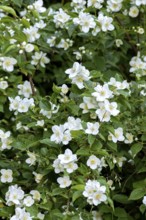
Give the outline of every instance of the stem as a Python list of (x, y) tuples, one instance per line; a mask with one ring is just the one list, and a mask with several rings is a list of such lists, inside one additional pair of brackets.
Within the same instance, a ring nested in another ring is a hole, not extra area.
[(30, 84), (31, 85), (32, 93), (33, 97), (35, 94), (35, 90), (33, 82), (32, 77), (31, 75), (28, 75)]
[[(129, 42), (129, 43), (133, 49), (136, 54), (137, 54), (137, 48), (135, 47), (136, 46), (131, 43), (131, 38), (129, 34), (127, 33), (129, 32), (125, 32), (125, 34)], [(123, 27), (123, 25), (119, 18), (117, 16), (116, 19), (120, 25), (121, 26)]]

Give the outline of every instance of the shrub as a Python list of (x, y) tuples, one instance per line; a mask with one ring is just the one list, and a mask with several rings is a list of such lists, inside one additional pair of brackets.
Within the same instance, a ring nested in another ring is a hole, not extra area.
[(146, 164), (145, 153), (146, 129), (145, 125), (146, 121), (146, 92), (145, 79), (146, 73), (145, 34), (146, 30), (145, 23), (146, 4), (145, 0), (134, 0), (129, 2), (125, 0), (96, 0), (92, 0), (52, 1), (48, 1), (6, 0), (2, 0), (0, 7), (0, 91), (0, 183), (0, 216), (5, 219), (20, 220), (42, 219), (47, 220), (82, 220), (86, 219), (101, 220), (121, 220), (144, 219), (146, 207), (146, 191), (145, 182)]

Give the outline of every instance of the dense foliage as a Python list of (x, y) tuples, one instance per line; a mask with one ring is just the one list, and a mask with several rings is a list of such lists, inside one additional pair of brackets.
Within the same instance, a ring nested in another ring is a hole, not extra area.
[(145, 82), (146, 74), (146, 0), (140, 0), (77, 0), (67, 1), (1, 0), (0, 5), (0, 148), (0, 216), (5, 219), (16, 220), (30, 220), (34, 219), (49, 220), (139, 220), (146, 218), (146, 156), (146, 86)]

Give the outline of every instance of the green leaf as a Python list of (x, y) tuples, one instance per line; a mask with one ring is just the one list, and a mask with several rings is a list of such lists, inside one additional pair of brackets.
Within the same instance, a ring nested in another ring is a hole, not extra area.
[(146, 205), (142, 204), (139, 208), (142, 214), (146, 211)]
[(137, 200), (142, 198), (146, 193), (146, 192), (145, 188), (136, 188), (138, 189), (134, 189), (131, 193), (129, 199), (130, 200)]
[(80, 190), (82, 190), (83, 191), (85, 187), (86, 186), (82, 184), (78, 184), (73, 186), (72, 185), (71, 189)]
[(16, 13), (14, 9), (8, 6), (1, 5), (0, 8), (1, 9), (5, 12), (10, 14), (14, 16), (15, 17), (17, 17)]
[(91, 147), (94, 142), (96, 138), (96, 136), (94, 135), (89, 134), (88, 137), (88, 142), (90, 145)]
[(122, 208), (116, 208), (114, 214), (116, 217), (120, 217), (124, 218), (128, 216), (127, 215), (126, 211)]
[(76, 191), (75, 193), (74, 191), (72, 198), (72, 202), (74, 202), (79, 198), (82, 196), (82, 191)]
[(133, 156), (137, 155), (141, 150), (142, 150), (143, 146), (141, 143), (137, 143), (133, 145), (132, 144), (131, 151)]
[(39, 142), (46, 145), (53, 147), (58, 147), (58, 145), (54, 142), (53, 142), (48, 138), (44, 139), (39, 141)]
[(128, 197), (126, 195), (122, 194), (117, 194), (113, 196), (113, 200), (122, 204), (128, 204), (132, 202), (128, 201)]
[(12, 0), (12, 2), (16, 5), (20, 7), (22, 6), (23, 0)]

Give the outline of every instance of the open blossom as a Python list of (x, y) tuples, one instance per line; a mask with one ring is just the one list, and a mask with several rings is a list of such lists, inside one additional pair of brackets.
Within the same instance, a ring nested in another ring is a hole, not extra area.
[(110, 131), (109, 134), (108, 139), (114, 141), (112, 142), (117, 143), (117, 141), (124, 141), (125, 137), (123, 135), (123, 128), (120, 127), (116, 129), (115, 130), (113, 135)]
[(70, 149), (66, 149), (64, 153), (65, 154), (61, 154), (57, 156), (59, 157), (55, 160), (54, 159), (53, 166), (55, 170), (55, 174), (56, 173), (64, 172), (65, 169), (68, 173), (71, 173), (78, 168), (78, 166), (75, 162), (77, 161), (77, 157), (75, 153), (74, 155)]
[(87, 161), (87, 166), (88, 166), (93, 170), (97, 169), (98, 166), (100, 166), (100, 159), (95, 156), (96, 155), (91, 155)]
[(11, 185), (6, 193), (5, 197), (6, 201), (6, 204), (9, 206), (14, 205), (12, 204), (19, 205), (20, 205), (22, 201), (22, 200), (24, 197), (24, 191), (20, 188), (22, 187), (18, 187), (18, 185)]
[(102, 87), (102, 85), (98, 85), (94, 88), (95, 92), (92, 93), (92, 97), (93, 95), (96, 99), (96, 101), (103, 102), (101, 101), (105, 101), (105, 100), (113, 97), (113, 92), (109, 89), (108, 84), (104, 84)]
[(111, 103), (107, 100), (104, 101), (106, 111), (108, 111), (111, 115), (116, 116), (118, 115), (120, 111), (117, 109), (118, 106), (116, 102), (111, 102)]
[(112, 23), (113, 19), (113, 18), (106, 16), (104, 16), (101, 12), (98, 17), (98, 22), (100, 23), (101, 27), (101, 29), (103, 32), (110, 31), (114, 30), (114, 27)]
[(21, 209), (23, 208), (17, 207), (16, 207), (15, 211), (15, 215), (14, 215), (9, 219), (12, 220), (32, 220), (32, 216), (31, 218), (30, 213), (25, 211), (25, 208)]
[(50, 59), (46, 57), (46, 53), (43, 53), (42, 51), (40, 52), (35, 52), (35, 53), (32, 57), (31, 65), (32, 63), (32, 65), (36, 65), (40, 64), (41, 67), (45, 68), (45, 64), (49, 63), (50, 61)]
[(122, 4), (123, 0), (108, 0), (107, 3), (107, 7), (108, 11), (117, 12), (121, 10), (122, 6)]
[(65, 73), (69, 75), (69, 77), (72, 81), (73, 84), (76, 84), (79, 89), (85, 88), (84, 87), (83, 81), (84, 83), (84, 81), (88, 81), (90, 78), (90, 72), (83, 66), (77, 62), (74, 63), (72, 68), (66, 70)]
[(97, 103), (94, 97), (83, 97), (83, 103), (82, 103), (78, 106), (82, 109), (83, 109), (82, 113), (88, 113), (90, 109), (95, 109), (97, 107)]
[(86, 182), (85, 189), (83, 192), (83, 194), (86, 198), (87, 196), (87, 201), (90, 205), (94, 205), (96, 206), (103, 202), (106, 202), (107, 198), (106, 193), (105, 195), (106, 191), (106, 187), (105, 186), (101, 186), (99, 182), (95, 180), (89, 180)]
[(1, 80), (0, 83), (0, 89), (5, 90), (7, 87), (8, 89), (8, 82), (4, 80)]
[(0, 179), (2, 183), (4, 183), (8, 182), (9, 183), (13, 181), (13, 175), (12, 177), (13, 173), (11, 169), (1, 169), (0, 172), (2, 174)]
[(85, 131), (86, 135), (87, 134), (97, 135), (99, 132), (99, 123), (97, 122), (93, 123), (87, 122), (87, 129)]
[(93, 16), (89, 15), (91, 14), (85, 13), (81, 11), (79, 14), (79, 17), (78, 18), (74, 18), (73, 21), (75, 25), (79, 25), (81, 29), (81, 31), (85, 32), (83, 33), (88, 33), (90, 29), (91, 28), (95, 28), (96, 24), (94, 20)]
[(40, 13), (42, 13), (46, 11), (46, 9), (47, 8), (43, 7), (43, 0), (38, 0), (34, 2), (33, 5), (35, 9), (36, 10)]
[(17, 112), (21, 113), (26, 112), (30, 109), (29, 108), (34, 106), (34, 99), (32, 98), (28, 99), (28, 98), (21, 99), (20, 96), (16, 96), (14, 99), (10, 97), (9, 98), (10, 103), (9, 110), (12, 111), (16, 111), (17, 114)]
[(28, 196), (24, 198), (23, 203), (25, 206), (29, 207), (33, 205), (34, 204), (34, 200), (33, 200), (32, 196)]
[(138, 7), (134, 6), (132, 6), (129, 11), (129, 16), (133, 18), (137, 17), (139, 15), (139, 11)]
[(70, 16), (62, 9), (60, 7), (59, 11), (55, 12), (54, 18), (54, 22), (56, 25), (56, 27), (61, 27), (61, 28), (65, 27), (65, 23), (69, 21), (70, 20)]
[(71, 185), (72, 181), (71, 181), (69, 176), (63, 176), (65, 177), (61, 177), (57, 178), (57, 182), (59, 183), (60, 187), (61, 188), (65, 188)]
[(38, 32), (38, 28), (34, 26), (30, 26), (29, 28), (24, 28), (23, 30), (24, 34), (26, 34), (28, 41), (29, 42), (33, 42), (38, 39), (40, 38), (40, 34)]
[(1, 61), (0, 64), (2, 66), (3, 70), (7, 71), (8, 72), (12, 72), (14, 69), (14, 65), (17, 64), (17, 60), (15, 58), (9, 57), (1, 57), (0, 60)]
[(74, 118), (73, 116), (69, 116), (66, 123), (65, 122), (64, 127), (70, 130), (70, 131), (73, 130), (82, 130), (82, 128), (81, 119), (79, 118)]
[(91, 6), (96, 8), (97, 9), (103, 8), (102, 7), (102, 2), (103, 4), (104, 0), (88, 0), (87, 5), (88, 7), (92, 7)]
[(53, 133), (50, 138), (51, 141), (53, 141), (58, 144), (58, 143), (62, 143), (61, 142), (65, 145), (67, 145), (72, 138), (71, 135), (70, 131), (67, 129), (66, 128), (64, 125), (54, 125), (52, 128)]
[(77, 156), (74, 154), (71, 153), (73, 152), (69, 149), (66, 149), (64, 154), (60, 154), (58, 157), (59, 161), (60, 159), (61, 164), (64, 164), (72, 162), (77, 160)]
[(39, 201), (40, 201), (41, 197), (41, 195), (39, 191), (37, 190), (31, 190), (30, 193), (32, 196), (34, 200)]
[(26, 80), (26, 82), (25, 80), (23, 84), (20, 84), (16, 87), (19, 89), (18, 93), (19, 95), (23, 95), (24, 97), (29, 98), (32, 93), (32, 89), (29, 81)]
[(31, 166), (31, 165), (35, 165), (36, 161), (36, 157), (35, 153), (29, 152), (27, 152), (27, 153), (29, 157), (30, 158), (27, 158), (25, 162)]
[(137, 6), (146, 5), (146, 1), (144, 0), (134, 0), (134, 1)]

